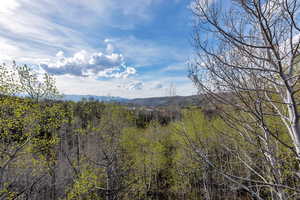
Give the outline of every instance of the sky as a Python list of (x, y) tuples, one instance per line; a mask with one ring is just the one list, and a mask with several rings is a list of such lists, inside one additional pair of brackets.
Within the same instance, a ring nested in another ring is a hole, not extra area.
[(26, 64), (37, 67), (55, 77), (57, 86), (60, 92), (64, 94), (94, 95), (103, 96), (116, 96), (128, 98), (135, 98), (161, 96), (170, 96), (170, 87), (176, 87), (176, 95), (192, 95), (197, 93), (191, 81), (187, 77), (187, 62), (194, 52), (191, 45), (192, 23), (192, 14), (188, 8), (191, 3), (190, 0), (51, 0), (4, 0), (0, 6), (0, 61), (5, 62), (15, 61), (20, 64)]

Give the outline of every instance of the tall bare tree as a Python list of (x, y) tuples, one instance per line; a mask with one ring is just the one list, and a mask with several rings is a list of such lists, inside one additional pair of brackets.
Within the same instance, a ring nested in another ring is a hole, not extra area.
[(223, 112), (231, 122), (238, 122), (251, 131), (251, 123), (258, 125), (264, 134), (264, 141), (269, 137), (275, 137), (280, 140), (268, 124), (267, 119), (273, 117), (280, 120), (293, 143), (291, 149), (295, 150), (296, 157), (300, 158), (300, 126), (299, 103), (299, 62), (300, 28), (298, 22), (299, 14), (299, 0), (256, 0), (206, 1), (196, 0), (192, 6), (193, 12), (197, 19), (194, 35), (194, 44), (197, 51), (197, 58), (190, 68), (190, 77), (198, 88), (199, 92), (213, 98), (215, 102), (221, 103), (233, 109), (228, 112), (223, 108)]
[[(300, 4), (298, 0), (228, 0), (224, 1), (212, 0), (195, 0), (191, 5), (195, 20), (193, 43), (196, 49), (197, 57), (190, 67), (190, 77), (198, 88), (200, 94), (209, 98), (219, 110), (224, 121), (234, 130), (249, 142), (259, 144), (262, 152), (268, 162), (273, 179), (272, 184), (280, 185), (282, 176), (279, 165), (279, 160), (276, 155), (278, 150), (275, 143), (278, 142), (293, 152), (296, 159), (300, 160), (300, 129), (299, 96), (300, 89), (299, 82), (300, 75), (299, 64), (300, 31), (299, 22), (299, 8)], [(275, 187), (277, 197), (273, 199), (285, 199), (286, 197), (282, 189)], [(279, 132), (274, 126), (274, 122), (285, 128)], [(288, 140), (283, 138), (288, 135)]]

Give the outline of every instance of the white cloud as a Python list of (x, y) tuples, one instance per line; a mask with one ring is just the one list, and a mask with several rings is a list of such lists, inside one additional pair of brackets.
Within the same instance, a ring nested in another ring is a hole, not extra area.
[[(96, 78), (104, 77), (107, 78), (126, 78), (131, 75), (136, 74), (136, 68), (126, 66), (122, 54), (117, 54), (112, 52), (108, 53), (99, 52), (90, 54), (86, 50), (82, 50), (69, 57), (65, 57), (64, 52), (60, 51), (56, 54), (56, 58), (54, 62), (47, 62), (40, 64), (43, 69), (49, 73), (56, 75), (61, 75), (68, 74), (78, 76), (88, 76)], [(111, 51), (115, 48), (110, 44), (107, 44), (107, 49)]]

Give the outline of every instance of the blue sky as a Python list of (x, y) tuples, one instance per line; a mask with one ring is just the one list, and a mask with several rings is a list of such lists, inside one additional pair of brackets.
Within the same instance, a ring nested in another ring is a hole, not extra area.
[(7, 0), (1, 2), (0, 11), (0, 56), (3, 61), (7, 62), (15, 60), (19, 63), (25, 63), (40, 66), (42, 70), (47, 71), (55, 76), (59, 90), (66, 94), (82, 94), (119, 96), (128, 98), (162, 96), (167, 96), (171, 84), (176, 85), (176, 95), (193, 95), (196, 91), (192, 83), (187, 77), (187, 70), (186, 61), (191, 57), (193, 52), (190, 42), (192, 30), (192, 15), (188, 8), (191, 0), (59, 0)]

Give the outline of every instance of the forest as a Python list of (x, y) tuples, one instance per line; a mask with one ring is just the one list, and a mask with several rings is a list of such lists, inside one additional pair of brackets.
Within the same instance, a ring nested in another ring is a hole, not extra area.
[[(273, 151), (271, 156), (276, 159), (276, 165), (271, 164), (265, 154), (263, 145), (259, 139), (259, 135), (242, 138), (217, 115), (217, 111), (197, 109), (193, 108), (180, 110), (180, 119), (174, 120), (164, 123), (159, 114), (151, 120), (145, 120), (145, 116), (119, 105), (103, 103), (95, 101), (68, 102), (48, 101), (35, 102), (30, 99), (2, 96), (0, 100), (1, 118), (1, 191), (0, 195), (1, 199), (139, 199), (269, 199), (284, 192), (287, 198), (296, 199), (299, 194), (299, 178), (294, 174), (298, 169), (298, 162), (291, 151), (274, 138), (269, 141)], [(292, 142), (284, 135), (285, 130), (275, 119), (269, 118), (271, 128), (276, 131), (280, 140), (288, 144)], [(275, 174), (275, 170), (280, 174), (280, 178)]]

